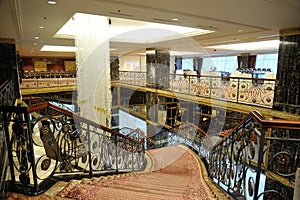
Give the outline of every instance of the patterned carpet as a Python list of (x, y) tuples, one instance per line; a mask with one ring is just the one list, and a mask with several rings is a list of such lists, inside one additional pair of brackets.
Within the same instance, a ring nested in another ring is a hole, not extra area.
[(8, 199), (41, 199), (45, 200), (50, 199), (84, 199), (89, 200), (94, 199), (135, 200), (145, 200), (160, 199), (164, 200), (189, 199), (229, 199), (229, 197), (213, 184), (207, 176), (203, 164), (199, 159), (192, 151), (185, 147), (181, 146), (168, 147), (147, 151), (152, 163), (151, 168), (145, 172), (124, 174), (98, 178), (84, 179), (80, 181), (76, 180), (71, 181), (65, 185), (56, 186), (56, 191), (52, 188), (52, 194), (47, 193), (36, 197), (28, 197), (10, 193)]

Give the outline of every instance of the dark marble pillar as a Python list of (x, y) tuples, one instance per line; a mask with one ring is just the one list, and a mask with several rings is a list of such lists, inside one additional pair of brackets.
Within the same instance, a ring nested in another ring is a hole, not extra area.
[(238, 68), (248, 68), (249, 66), (249, 54), (240, 54), (242, 55), (238, 56)]
[(276, 83), (274, 99), (273, 109), (287, 112), (296, 114), (300, 114), (300, 27), (298, 28), (280, 30), (280, 43), (278, 57), (277, 81)]
[(147, 86), (149, 87), (153, 87), (161, 89), (168, 88), (169, 88), (170, 62), (170, 55), (169, 50), (157, 49), (147, 49), (146, 52), (147, 80)]
[(19, 98), (20, 96), (19, 85), (18, 66), (16, 48), (15, 41), (12, 39), (0, 39), (0, 85), (4, 83), (4, 82), (8, 80), (12, 80), (14, 84), (14, 90), (15, 98)]
[(150, 137), (154, 136), (157, 132), (155, 123), (156, 124), (158, 120), (158, 98), (156, 93), (148, 92), (146, 94), (146, 100), (147, 124), (147, 136)]
[(114, 81), (119, 80), (119, 58), (117, 57), (110, 57), (110, 66), (111, 70), (110, 68), (111, 72), (110, 72), (111, 74), (111, 81)]
[(193, 67), (195, 72), (196, 70), (198, 76), (199, 74), (200, 76), (202, 67), (203, 59), (204, 58), (199, 58), (195, 57), (197, 58), (193, 58)]
[[(147, 78), (147, 86), (160, 89), (164, 89), (169, 88), (170, 64), (170, 55), (169, 50), (161, 49), (157, 49), (151, 48), (153, 49), (146, 49), (146, 62), (147, 70), (146, 68)], [(151, 92), (147, 92), (146, 97), (146, 101), (147, 123), (147, 133), (148, 137), (154, 136), (158, 132), (160, 131), (160, 127), (158, 123), (157, 125), (158, 119), (158, 97), (156, 93)]]

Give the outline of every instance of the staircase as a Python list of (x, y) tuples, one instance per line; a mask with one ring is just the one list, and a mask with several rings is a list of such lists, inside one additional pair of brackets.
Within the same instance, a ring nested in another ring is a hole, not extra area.
[[(70, 181), (63, 189), (55, 194), (49, 195), (41, 195), (50, 198), (77, 199), (144, 199), (170, 199), (174, 200), (179, 199), (231, 199), (228, 195), (215, 186), (209, 179), (202, 163), (195, 153), (188, 148), (182, 145), (173, 146), (150, 150), (146, 152), (150, 161), (151, 161), (148, 170), (141, 172), (128, 173), (110, 176), (94, 177), (90, 179), (74, 180)], [(16, 194), (11, 193), (9, 198), (17, 198)]]
[[(293, 199), (295, 172), (299, 165), (300, 138), (299, 134), (300, 126), (299, 121), (293, 120), (267, 119), (254, 110), (246, 117), (220, 141), (216, 142), (204, 131), (188, 123), (184, 123), (171, 129), (165, 130), (148, 139), (147, 146), (152, 149), (145, 151), (144, 133), (139, 130), (125, 130), (121, 133), (102, 126), (81, 117), (75, 114), (46, 102), (26, 107), (1, 106), (8, 149), (10, 179), (6, 181), (8, 191), (15, 193), (9, 193), (9, 199), (41, 199), (45, 197), (49, 199), (230, 199), (230, 195), (238, 199)], [(48, 189), (53, 185), (60, 184), (60, 188), (49, 189), (53, 192), (48, 194)], [(200, 159), (205, 161), (206, 168)], [(11, 124), (12, 132), (8, 132)], [(26, 195), (37, 196), (28, 198)], [(209, 175), (204, 169), (209, 169)], [(144, 170), (146, 163), (148, 170)], [(68, 181), (72, 179), (69, 183), (60, 181)]]

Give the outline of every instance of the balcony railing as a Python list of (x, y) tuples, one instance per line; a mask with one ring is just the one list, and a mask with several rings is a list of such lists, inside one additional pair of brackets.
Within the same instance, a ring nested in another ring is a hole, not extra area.
[[(187, 74), (179, 75), (169, 75), (169, 84), (165, 85), (158, 85), (161, 83), (147, 83), (147, 76), (146, 72), (124, 71), (120, 71), (119, 78), (120, 83), (122, 83), (139, 86), (157, 87), (160, 89), (164, 89), (179, 93), (222, 100), (239, 103), (248, 104), (270, 108), (272, 107), (274, 98), (274, 91), (276, 80), (274, 79), (251, 78), (239, 77), (217, 76), (208, 76), (186, 75)], [(67, 86), (76, 86), (76, 76), (75, 72), (63, 72), (59, 73), (47, 72), (30, 72), (21, 74), (22, 80), (20, 88), (23, 89), (28, 89), (49, 88)]]
[(8, 190), (29, 195), (36, 195), (45, 191), (58, 180), (66, 180), (74, 178), (90, 177), (110, 173), (134, 171), (139, 171), (144, 168), (145, 164), (144, 149), (144, 139), (142, 131), (133, 132), (127, 136), (88, 120), (52, 104), (46, 102), (28, 107), (20, 107), (6, 106), (0, 107), (3, 117), (6, 142), (8, 151), (9, 167), (9, 174), (7, 182)]
[(152, 86), (154, 85), (161, 89), (165, 89), (180, 93), (223, 100), (228, 101), (239, 103), (249, 104), (259, 106), (271, 108), (273, 104), (274, 96), (274, 91), (276, 80), (274, 79), (249, 78), (241, 77), (215, 76), (180, 75), (169, 75), (169, 86), (156, 85), (160, 83), (154, 84), (150, 84), (146, 82), (146, 72), (120, 71), (120, 83), (122, 83), (139, 86)]
[(76, 71), (55, 71), (39, 72), (35, 72), (31, 71), (33, 72), (25, 72), (20, 74), (20, 77), (23, 79), (29, 79), (36, 78), (34, 79), (45, 78), (67, 78), (76, 77)]
[(22, 79), (20, 87), (20, 89), (36, 89), (49, 88), (53, 88), (69, 86), (76, 86), (77, 81), (76, 78), (76, 72), (28, 72), (24, 73), (21, 73), (20, 76)]

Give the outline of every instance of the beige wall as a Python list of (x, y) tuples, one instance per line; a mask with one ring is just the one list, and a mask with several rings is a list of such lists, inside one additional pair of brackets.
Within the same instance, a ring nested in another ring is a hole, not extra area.
[(123, 55), (125, 56), (121, 56), (119, 60), (120, 60), (120, 70), (123, 71), (139, 71), (146, 72), (146, 56), (144, 55), (138, 55), (134, 56), (128, 55)]

